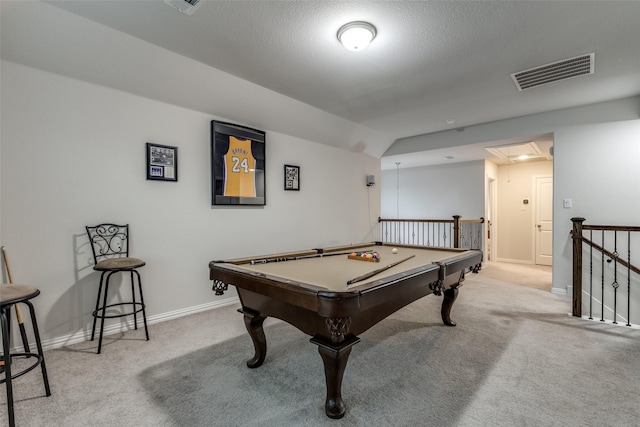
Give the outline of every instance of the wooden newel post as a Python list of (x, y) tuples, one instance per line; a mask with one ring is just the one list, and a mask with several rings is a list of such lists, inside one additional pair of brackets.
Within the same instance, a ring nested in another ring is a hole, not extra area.
[(573, 223), (572, 237), (573, 241), (573, 308), (572, 315), (576, 317), (582, 317), (582, 241), (583, 223), (586, 218), (575, 217), (570, 219)]
[(454, 237), (453, 235), (454, 244), (454, 248), (460, 248), (460, 215), (454, 215), (453, 217), (454, 221), (453, 225), (453, 229)]

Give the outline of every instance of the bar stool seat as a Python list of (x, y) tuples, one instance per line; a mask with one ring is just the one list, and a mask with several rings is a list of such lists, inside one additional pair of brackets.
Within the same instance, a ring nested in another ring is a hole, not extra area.
[[(41, 292), (36, 287), (24, 284), (2, 284), (0, 287), (0, 320), (2, 332), (3, 352), (2, 357), (5, 376), (0, 382), (6, 384), (8, 416), (10, 427), (15, 427), (15, 422), (12, 380), (23, 375), (39, 366), (41, 367), (46, 396), (51, 396), (45, 361), (38, 329), (34, 308), (30, 300), (38, 296)], [(11, 353), (10, 346), (11, 318), (11, 308), (16, 304), (24, 304), (28, 306), (30, 313), (32, 327), (36, 342), (37, 352), (33, 352)], [(15, 358), (33, 358), (32, 363), (18, 372), (12, 372), (12, 360)]]
[(101, 271), (115, 271), (132, 269), (141, 267), (145, 265), (144, 261), (137, 258), (116, 258), (112, 259), (107, 259), (99, 262), (95, 265), (94, 270)]

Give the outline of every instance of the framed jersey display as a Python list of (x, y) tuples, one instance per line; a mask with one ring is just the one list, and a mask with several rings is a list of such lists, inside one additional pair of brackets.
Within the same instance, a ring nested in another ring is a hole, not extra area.
[(212, 185), (212, 205), (266, 205), (265, 188), (265, 132), (234, 124), (215, 121), (211, 121)]

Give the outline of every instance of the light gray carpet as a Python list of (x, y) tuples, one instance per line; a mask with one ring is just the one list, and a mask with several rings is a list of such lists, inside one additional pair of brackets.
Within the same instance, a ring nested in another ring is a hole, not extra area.
[[(640, 424), (640, 368), (640, 330), (570, 318), (570, 300), (540, 289), (542, 281), (550, 285), (550, 275), (528, 274), (524, 265), (520, 284), (500, 279), (501, 263), (490, 263), (477, 275), (469, 274), (451, 313), (458, 327), (443, 327), (439, 317), (440, 297), (428, 296), (411, 304), (361, 335), (362, 341), (353, 348), (344, 377), (343, 394), (348, 410), (343, 420), (329, 420), (324, 414), (325, 387), (321, 358), (308, 337), (286, 323), (269, 319), (265, 326), (269, 351), (264, 366), (250, 370), (244, 363), (254, 352), (237, 307), (227, 307), (151, 326), (149, 343), (143, 340), (144, 332), (139, 330), (105, 338), (102, 355), (94, 354), (96, 343), (89, 342), (46, 352), (53, 396), (45, 398), (39, 375), (35, 371), (16, 381), (16, 418), (19, 426), (333, 426), (631, 426)], [(0, 424), (6, 421), (5, 393), (0, 391)]]

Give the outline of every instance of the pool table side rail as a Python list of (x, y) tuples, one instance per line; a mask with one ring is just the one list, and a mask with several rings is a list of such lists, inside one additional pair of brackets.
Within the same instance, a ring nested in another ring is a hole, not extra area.
[(441, 280), (448, 276), (454, 272), (464, 270), (468, 268), (474, 268), (482, 263), (483, 253), (478, 250), (465, 250), (465, 251), (456, 256), (447, 259), (438, 263), (441, 267)]
[(301, 251), (280, 253), (276, 254), (272, 254), (261, 256), (255, 256), (231, 259), (227, 260), (218, 260), (210, 262), (210, 266), (214, 264), (224, 263), (231, 264), (239, 265), (248, 264), (253, 261), (260, 260), (273, 260), (291, 258), (310, 256), (316, 255), (320, 253), (316, 248), (311, 250)]
[(317, 306), (316, 300), (319, 291), (325, 289), (312, 285), (290, 281), (284, 281), (280, 278), (275, 278), (261, 273), (245, 270), (240, 267), (233, 264), (218, 264), (210, 263), (210, 280), (219, 281), (256, 293), (265, 295), (282, 301), (287, 303), (305, 308), (309, 310), (316, 310)]
[(444, 251), (458, 253), (467, 251), (470, 249), (446, 247), (432, 246), (425, 246), (406, 244), (375, 241), (376, 242), (371, 242), (356, 244), (338, 246), (316, 249), (320, 253), (329, 253), (338, 251), (353, 250), (360, 248), (371, 246), (381, 246), (401, 248), (407, 248), (424, 249)]

